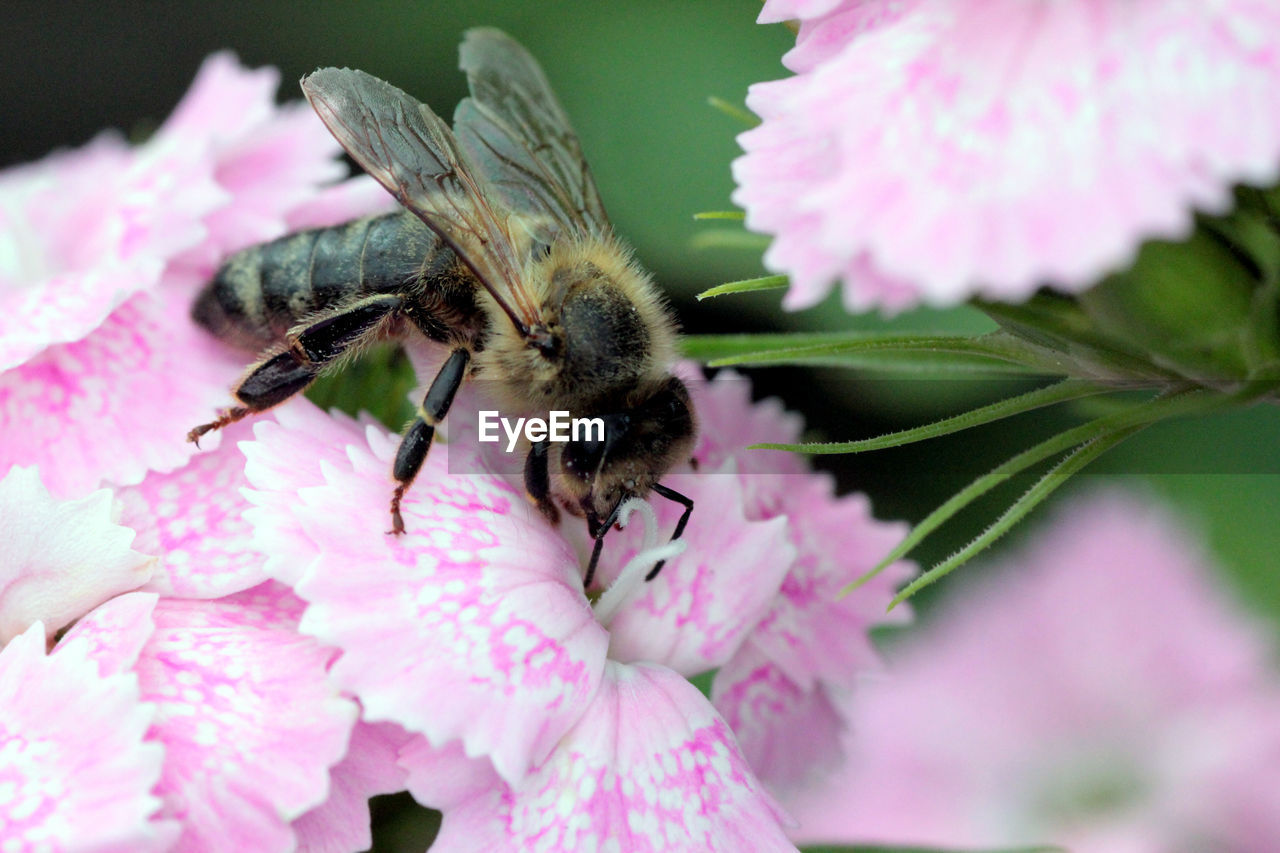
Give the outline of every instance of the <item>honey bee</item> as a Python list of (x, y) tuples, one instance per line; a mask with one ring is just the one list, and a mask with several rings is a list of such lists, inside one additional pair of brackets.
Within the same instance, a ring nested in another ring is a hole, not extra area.
[(392, 469), (391, 534), (405, 532), (400, 506), (464, 378), (483, 376), (495, 390), (500, 407), (521, 414), (557, 410), (604, 420), (604, 438), (533, 442), (523, 467), (527, 495), (553, 524), (559, 521), (557, 506), (585, 519), (594, 544), (583, 585), (590, 586), (605, 537), (627, 499), (655, 493), (684, 506), (672, 540), (684, 533), (694, 501), (658, 482), (674, 465), (689, 458), (697, 425), (687, 388), (668, 369), (675, 356), (675, 322), (652, 281), (615, 237), (575, 133), (535, 59), (512, 38), (492, 28), (467, 31), (459, 52), (471, 93), (455, 110), (453, 130), (430, 109), (399, 89), (360, 70), (324, 68), (302, 78), (301, 87), (317, 114), (353, 159), (400, 203), (402, 210), (337, 226), (298, 232), (231, 256), (197, 298), (192, 314), (197, 322), (227, 342), (262, 352), (233, 392), (238, 403), (189, 433), (188, 441), (281, 403), (306, 387), (341, 356), (374, 340), (424, 336), (450, 350), (400, 443)]

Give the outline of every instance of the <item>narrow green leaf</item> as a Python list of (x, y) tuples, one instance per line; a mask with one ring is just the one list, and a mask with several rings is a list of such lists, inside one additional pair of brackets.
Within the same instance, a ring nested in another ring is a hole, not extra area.
[(1091, 395), (1104, 393), (1111, 389), (1078, 380), (1064, 380), (1057, 383), (965, 412), (933, 423), (868, 439), (854, 441), (789, 444), (775, 443), (752, 444), (749, 449), (772, 449), (814, 454), (863, 452), (905, 445), (953, 433), (1051, 405)]
[(740, 210), (723, 210), (719, 211), (704, 211), (693, 214), (693, 220), (730, 220), (743, 221), (745, 218), (745, 212)]
[(697, 250), (722, 249), (742, 250), (761, 252), (769, 246), (770, 238), (766, 235), (745, 231), (740, 228), (729, 229), (724, 228), (702, 230), (692, 236), (689, 241), (690, 248)]
[(987, 548), (1007, 532), (1076, 473), (1104, 453), (1150, 424), (1141, 424), (1096, 438), (1077, 447), (1047, 472), (1025, 493), (1008, 507), (993, 524), (952, 556), (937, 564), (905, 587), (892, 599), (887, 609), (891, 610), (921, 589), (939, 580)]
[[(1005, 353), (986, 347), (980, 339), (958, 336), (872, 335), (795, 347), (778, 347), (763, 351), (749, 352), (717, 358), (709, 363), (714, 367), (737, 365), (768, 366), (821, 363), (837, 365), (888, 364), (894, 357), (907, 353), (918, 353), (955, 358), (977, 359), (982, 365), (1001, 372), (1026, 370), (1023, 366), (1008, 360)], [(868, 356), (875, 357), (868, 363)]]
[(788, 277), (781, 275), (775, 275), (751, 279), (728, 282), (708, 289), (696, 295), (698, 301), (717, 296), (729, 294), (781, 289), (786, 287), (788, 283)]
[[(821, 332), (736, 335), (705, 335), (684, 337), (681, 344), (687, 356), (719, 366), (742, 364), (757, 366), (774, 366), (791, 364), (877, 370), (897, 374), (941, 376), (988, 376), (1026, 375), (1035, 370), (1012, 360), (1019, 357), (982, 338), (949, 337), (942, 339), (957, 344), (950, 348), (931, 346), (927, 342), (941, 339), (872, 333)], [(926, 343), (903, 347), (902, 341)]]
[(749, 111), (739, 106), (717, 96), (709, 96), (707, 101), (710, 106), (750, 127), (755, 127), (760, 123), (760, 119)]
[(839, 595), (848, 594), (879, 574), (886, 567), (904, 556), (940, 526), (975, 500), (1017, 474), (1055, 455), (1082, 444), (1128, 428), (1153, 423), (1167, 418), (1207, 412), (1218, 408), (1239, 404), (1241, 398), (1180, 389), (1115, 414), (1066, 430), (1023, 451), (975, 480), (915, 525), (905, 538), (871, 570), (845, 587)]

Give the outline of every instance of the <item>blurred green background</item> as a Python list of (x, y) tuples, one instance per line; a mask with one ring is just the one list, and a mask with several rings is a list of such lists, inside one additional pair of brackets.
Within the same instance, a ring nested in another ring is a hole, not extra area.
[[(324, 64), (358, 67), (395, 83), (448, 116), (466, 88), (455, 62), (460, 33), (480, 23), (506, 29), (538, 56), (575, 124), (615, 224), (668, 291), (690, 333), (799, 329), (885, 328), (884, 317), (848, 317), (833, 299), (811, 312), (782, 313), (777, 292), (694, 302), (692, 294), (723, 281), (760, 275), (761, 240), (746, 238), (733, 223), (692, 221), (695, 211), (728, 209), (739, 122), (707, 105), (710, 95), (740, 104), (750, 83), (786, 76), (779, 58), (794, 41), (790, 30), (753, 23), (760, 4), (746, 0), (702, 0), (698, 2), (497, 2), (235, 3), (37, 3), (9, 1), (0, 28), (0, 166), (40, 157), (54, 147), (83, 144), (105, 126), (142, 136), (167, 115), (208, 53), (229, 47), (251, 66), (273, 65), (283, 72), (282, 98), (295, 98), (298, 77)], [(1257, 613), (1280, 620), (1280, 593), (1274, 570), (1280, 547), (1280, 416), (1268, 407), (1197, 422), (1157, 426), (1105, 458), (1067, 491), (1119, 484), (1150, 490), (1177, 505), (1204, 534), (1242, 600)], [(1073, 418), (1070, 411), (1052, 411), (900, 450), (817, 461), (837, 474), (842, 488), (868, 491), (883, 518), (918, 519), (969, 480)], [(780, 369), (754, 373), (759, 396), (777, 394), (805, 415), (815, 438), (850, 439), (915, 425), (997, 398), (1009, 390), (991, 382), (866, 379), (841, 372)], [(941, 559), (979, 530), (1031, 482), (1024, 479), (992, 495), (917, 552), (923, 563)], [(984, 316), (967, 308), (948, 312), (919, 311), (891, 319), (893, 328), (932, 332), (980, 331), (993, 326)], [(421, 849), (420, 825), (396, 820), (403, 802), (384, 803), (383, 849)], [(963, 570), (940, 586), (963, 582), (976, 571)], [(1034, 521), (1008, 538), (1014, 542), (1035, 527)], [(720, 248), (698, 247), (723, 235)], [(918, 600), (927, 608), (935, 587)]]

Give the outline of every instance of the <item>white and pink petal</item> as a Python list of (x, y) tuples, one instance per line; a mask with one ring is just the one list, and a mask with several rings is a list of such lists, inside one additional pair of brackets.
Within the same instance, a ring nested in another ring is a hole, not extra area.
[[(504, 779), (515, 781), (550, 751), (594, 696), (604, 664), (608, 637), (583, 597), (576, 555), (512, 486), (490, 475), (456, 476), (448, 474), (449, 445), (435, 446), (403, 504), (406, 534), (389, 536), (388, 501), (394, 484), (389, 475), (398, 439), (378, 427), (343, 423), (346, 439), (318, 448), (311, 464), (295, 478), (267, 461), (297, 453), (310, 423), (329, 420), (316, 410), (306, 412), (293, 427), (263, 425), (245, 454), (256, 462), (247, 473), (256, 490), (254, 520), (273, 536), (285, 529), (288, 559), (308, 568), (295, 587), (308, 606), (300, 628), (343, 652), (331, 671), (336, 682), (359, 697), (368, 720), (395, 722), (438, 743), (461, 738), (469, 753), (489, 755)], [(324, 483), (311, 486), (318, 469)]]
[[(62, 496), (82, 495), (106, 482), (119, 486), (139, 483), (149, 470), (170, 471), (182, 466), (198, 450), (184, 438), (191, 427), (207, 421), (230, 400), (229, 387), (243, 368), (243, 361), (190, 322), (186, 301), (166, 294), (144, 292), (119, 308), (94, 334), (78, 342), (51, 347), (18, 368), (0, 375), (0, 433), (6, 437), (0, 448), (0, 466), (38, 464), (51, 493)], [(207, 447), (219, 439), (211, 435)]]
[(39, 469), (13, 466), (0, 482), (0, 632), (0, 646), (40, 620), (51, 636), (110, 597), (143, 586), (151, 577), (156, 558), (132, 549), (136, 531), (115, 522), (111, 491), (103, 489), (76, 500), (59, 501), (44, 487)]
[(297, 841), (290, 822), (325, 802), (329, 795), (330, 769), (344, 758), (357, 713), (356, 703), (341, 697), (328, 681), (326, 668), (334, 653), (292, 628), (301, 606), (285, 588), (270, 584), (215, 601), (161, 599), (154, 612), (156, 629), (136, 665), (144, 697), (158, 708), (151, 736), (164, 746), (168, 757), (156, 791), (164, 800), (162, 814), (183, 824), (181, 844), (191, 849), (293, 850)]
[(300, 853), (352, 853), (369, 849), (372, 844), (369, 803), (370, 797), (405, 790), (407, 773), (398, 763), (400, 749), (411, 739), (410, 735), (394, 724), (358, 722), (353, 730), (346, 758), (331, 770), (330, 794), (326, 801), (293, 822)]
[(169, 473), (150, 472), (142, 483), (117, 491), (122, 523), (138, 531), (137, 548), (163, 556), (147, 588), (170, 597), (215, 598), (253, 587), (268, 579), (264, 566), (266, 557), (250, 544), (254, 530), (244, 515), (252, 507), (239, 491), (248, 484), (244, 474), (245, 460), (236, 443), (250, 435), (250, 425), (241, 423), (227, 427), (217, 448), (195, 455), (187, 465)]
[[(644, 851), (687, 850), (723, 851), (756, 850), (793, 850), (782, 829), (789, 819), (756, 780), (736, 744), (732, 732), (695, 688), (665, 667), (609, 664), (601, 691), (579, 723), (523, 782), (513, 788), (500, 783), (475, 790), (468, 798), (447, 808), (437, 843), (442, 850), (605, 849)], [(431, 796), (430, 786), (418, 795)]]
[(170, 823), (152, 821), (161, 802), (151, 792), (160, 776), (165, 749), (146, 738), (157, 709), (141, 700), (137, 676), (130, 672), (102, 674), (87, 642), (70, 644), (46, 655), (45, 627), (37, 622), (0, 651), (0, 813), (6, 850), (92, 850), (110, 853), (140, 853), (170, 849), (177, 828)]

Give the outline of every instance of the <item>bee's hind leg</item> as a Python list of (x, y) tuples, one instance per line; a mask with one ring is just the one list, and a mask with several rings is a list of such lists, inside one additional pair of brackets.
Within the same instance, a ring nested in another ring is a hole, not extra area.
[(400, 508), (402, 498), (426, 459), (434, 435), (435, 427), (446, 416), (465, 374), (470, 358), (470, 351), (461, 347), (452, 352), (433, 380), (415, 417), (403, 437), (394, 462), (393, 475), (397, 483), (391, 502), (392, 534), (402, 534), (405, 530)]
[(323, 365), (310, 363), (300, 358), (291, 349), (268, 356), (254, 367), (235, 389), (233, 393), (242, 405), (232, 407), (220, 413), (218, 419), (190, 430), (187, 436), (188, 441), (198, 444), (199, 438), (209, 432), (222, 428), (247, 416), (273, 407), (306, 388), (316, 378)]
[(393, 295), (375, 295), (341, 307), (315, 318), (304, 326), (296, 327), (290, 332), (286, 349), (271, 351), (252, 367), (232, 392), (241, 404), (223, 411), (216, 420), (191, 429), (187, 440), (198, 444), (199, 437), (249, 416), (272, 408), (308, 387), (326, 366), (345, 352), (376, 333), (383, 322), (403, 305), (401, 298)]

